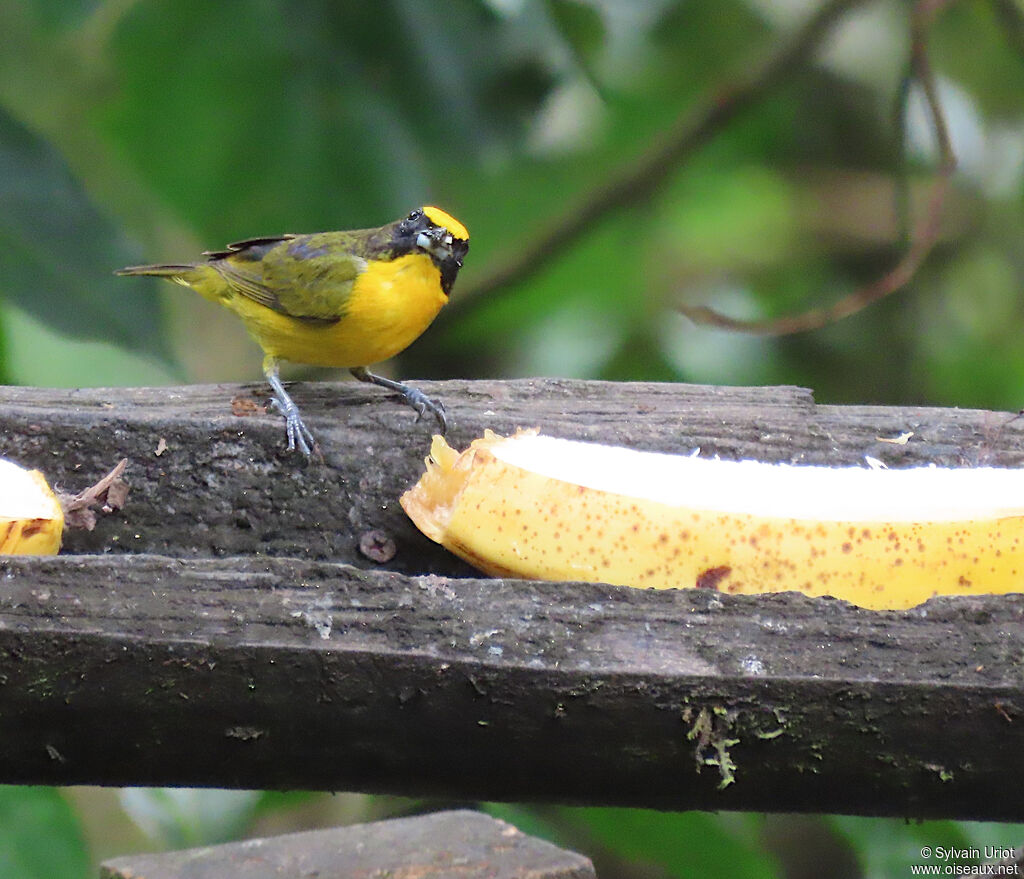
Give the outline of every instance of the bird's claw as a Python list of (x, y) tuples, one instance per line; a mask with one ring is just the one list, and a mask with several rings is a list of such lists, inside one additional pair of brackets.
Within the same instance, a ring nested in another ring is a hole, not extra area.
[(286, 419), (287, 449), (290, 453), (297, 448), (306, 458), (310, 457), (316, 444), (315, 440), (311, 432), (305, 425), (301, 418), (298, 408), (290, 398), (285, 402), (274, 396), (271, 400), (271, 404)]
[(401, 395), (403, 400), (417, 412), (417, 422), (429, 411), (436, 419), (441, 433), (446, 434), (448, 426), (447, 419), (443, 405), (432, 400), (420, 390), (374, 374), (364, 367), (355, 367), (350, 369), (353, 376), (360, 381), (372, 383), (388, 389)]
[(445, 409), (442, 403), (433, 401), (420, 390), (413, 388), (408, 388), (405, 395), (407, 403), (417, 412), (416, 422), (420, 421), (429, 411), (435, 417), (442, 435), (446, 433), (448, 427)]

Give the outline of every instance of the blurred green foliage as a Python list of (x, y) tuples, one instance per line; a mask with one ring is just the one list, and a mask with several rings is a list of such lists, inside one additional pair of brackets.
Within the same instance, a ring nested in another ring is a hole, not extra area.
[[(553, 374), (622, 379), (804, 384), (822, 400), (1019, 407), (1024, 354), (1014, 339), (1020, 315), (1024, 57), (1001, 3), (956, 3), (932, 29), (932, 52), (960, 166), (940, 246), (907, 289), (838, 326), (782, 339), (754, 339), (693, 326), (673, 310), (678, 303), (707, 304), (742, 318), (783, 314), (831, 302), (882, 275), (902, 254), (908, 225), (900, 222), (900, 187), (922, 198), (934, 159), (932, 133), (911, 91), (905, 145), (895, 120), (907, 58), (907, 3), (873, 3), (848, 14), (816, 58), (670, 170), (653, 196), (605, 214), (542, 270), (480, 299), (458, 302), (504, 258), (537, 244), (537, 236), (699, 101), (718, 92), (794, 30), (802, 4), (708, 0), (454, 0), (442, 6), (407, 0), (339, 5), (325, 0), (152, 0), (14, 0), (0, 7), (0, 295), (0, 376), (23, 383), (128, 383), (256, 376), (256, 349), (229, 367), (201, 328), (210, 313), (182, 293), (112, 278), (109, 270), (134, 259), (182, 259), (247, 235), (378, 225), (423, 202), (438, 202), (468, 223), (474, 244), (450, 312), (402, 357), (402, 375), (475, 377)], [(108, 344), (103, 352), (66, 345), (69, 336)], [(32, 358), (11, 340), (29, 335)]]
[(87, 879), (93, 875), (83, 834), (75, 814), (58, 790), (53, 788), (0, 786), (0, 875), (6, 879)]
[[(448, 313), (400, 359), (405, 377), (551, 376), (810, 385), (820, 401), (1018, 407), (1024, 406), (1023, 260), (1024, 220), (1024, 12), (1012, 2), (959, 2), (932, 28), (932, 58), (959, 165), (938, 248), (905, 290), (843, 322), (799, 337), (756, 338), (693, 326), (674, 310), (679, 303), (706, 304), (739, 317), (764, 317), (827, 304), (880, 276), (900, 259), (908, 233), (900, 192), (920, 213), (935, 160), (934, 139), (914, 90), (906, 91), (908, 2), (875, 2), (848, 14), (815, 58), (670, 169), (653, 195), (604, 214), (541, 269), (483, 298), (468, 295), (503, 260), (538, 244), (538, 235), (697, 103), (728, 92), (731, 81), (790, 34), (809, 4), (790, 0), (473, 0), (336, 3), (325, 0), (8, 0), (0, 4), (0, 380), (47, 385), (135, 384), (257, 377), (258, 351), (187, 292), (113, 278), (112, 269), (137, 260), (178, 260), (250, 235), (379, 225), (422, 203), (439, 203), (470, 227), (473, 247)], [(612, 863), (657, 863), (660, 876), (779, 875), (781, 861), (754, 817), (504, 808), (512, 819), (608, 855)], [(84, 875), (80, 829), (56, 791), (0, 789), (3, 876)], [(821, 819), (821, 834), (855, 849), (864, 876), (905, 868), (922, 841), (1019, 840), (1019, 828)], [(181, 817), (181, 841), (201, 832), (179, 815), (183, 800), (165, 797), (164, 832)]]

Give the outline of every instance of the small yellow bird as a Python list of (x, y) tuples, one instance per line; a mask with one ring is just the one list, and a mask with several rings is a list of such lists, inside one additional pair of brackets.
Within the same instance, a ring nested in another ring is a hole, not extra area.
[(279, 378), (279, 360), (322, 366), (349, 368), (354, 377), (398, 392), (420, 417), (428, 411), (436, 417), (442, 433), (448, 428), (443, 407), (418, 390), (371, 373), (365, 366), (388, 359), (404, 349), (423, 333), (447, 301), (468, 249), (469, 232), (458, 220), (437, 207), (425, 206), (390, 224), (374, 229), (263, 237), (230, 244), (225, 250), (204, 252), (205, 260), (197, 263), (134, 266), (121, 269), (115, 274), (159, 276), (190, 288), (236, 313), (264, 352), (263, 370), (273, 392), (273, 404), (286, 419), (288, 447), (309, 456), (315, 441)]

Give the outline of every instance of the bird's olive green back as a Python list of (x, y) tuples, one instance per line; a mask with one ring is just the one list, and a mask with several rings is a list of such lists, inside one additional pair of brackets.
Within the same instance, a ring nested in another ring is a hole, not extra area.
[(234, 291), (278, 312), (315, 321), (334, 321), (344, 316), (355, 280), (370, 260), (395, 258), (393, 233), (396, 223), (376, 229), (331, 232), (252, 239), (230, 245), (226, 250), (208, 253), (210, 263)]

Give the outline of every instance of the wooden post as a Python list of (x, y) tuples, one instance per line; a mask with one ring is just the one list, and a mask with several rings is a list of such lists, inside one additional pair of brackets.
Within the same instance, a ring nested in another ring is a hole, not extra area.
[[(68, 536), (67, 555), (49, 559), (8, 558), (0, 563), (0, 782), (60, 784), (155, 784), (382, 791), (479, 799), (546, 800), (679, 808), (822, 812), (1024, 820), (1024, 596), (937, 599), (911, 611), (879, 613), (798, 595), (732, 596), (686, 589), (654, 592), (588, 584), (483, 579), (417, 533), (395, 501), (420, 473), (431, 429), (375, 389), (345, 385), (298, 387), (295, 395), (320, 441), (325, 461), (308, 463), (282, 455), (280, 418), (251, 413), (250, 393), (235, 387), (61, 392), (10, 388), (0, 392), (2, 454), (43, 470), (54, 483), (76, 490), (127, 456), (132, 490), (126, 509), (103, 518), (93, 533)], [(931, 461), (944, 465), (1021, 464), (1023, 421), (1006, 414), (958, 410), (816, 406), (807, 391), (541, 381), (422, 384), (445, 403), (454, 423), (452, 444), (461, 447), (483, 430), (538, 426), (550, 434), (672, 451), (809, 462), (856, 463), (868, 454), (894, 466)], [(905, 446), (883, 442), (908, 430), (915, 434)], [(387, 561), (372, 546), (394, 546)]]

